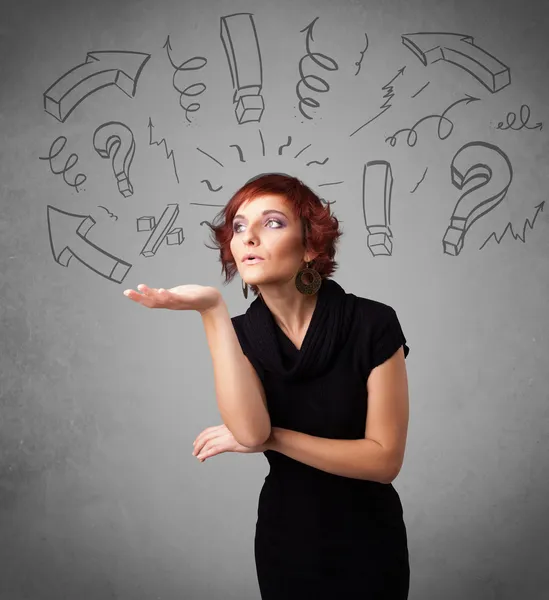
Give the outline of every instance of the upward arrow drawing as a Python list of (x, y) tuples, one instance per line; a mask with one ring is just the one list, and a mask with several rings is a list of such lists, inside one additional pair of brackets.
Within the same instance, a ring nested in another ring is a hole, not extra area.
[(87, 54), (86, 61), (70, 70), (53, 83), (43, 94), (45, 111), (63, 123), (74, 109), (88, 96), (100, 89), (111, 85), (115, 85), (131, 98), (135, 95), (137, 83), (143, 68), (151, 54), (125, 51), (94, 51)]

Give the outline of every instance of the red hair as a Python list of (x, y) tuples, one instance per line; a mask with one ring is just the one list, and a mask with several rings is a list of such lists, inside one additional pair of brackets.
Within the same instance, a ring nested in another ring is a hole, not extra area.
[[(220, 252), (220, 260), (225, 278), (224, 286), (230, 282), (238, 271), (229, 246), (233, 235), (233, 220), (239, 209), (241, 204), (266, 194), (282, 196), (288, 203), (295, 217), (301, 220), (304, 247), (318, 255), (312, 262), (311, 266), (316, 269), (323, 278), (330, 276), (337, 269), (337, 263), (334, 259), (337, 242), (342, 233), (339, 229), (339, 220), (331, 213), (329, 205), (324, 206), (321, 199), (299, 179), (282, 173), (265, 173), (252, 178), (237, 191), (214, 219), (221, 221), (216, 225), (205, 221), (213, 233), (212, 241)], [(254, 285), (249, 285), (256, 297), (259, 290)]]

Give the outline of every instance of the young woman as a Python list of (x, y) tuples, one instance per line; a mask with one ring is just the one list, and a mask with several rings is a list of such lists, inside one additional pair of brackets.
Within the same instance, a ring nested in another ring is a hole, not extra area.
[(223, 208), (221, 224), (211, 226), (227, 283), (239, 272), (245, 297), (249, 286), (256, 297), (245, 314), (231, 318), (219, 290), (213, 287), (183, 285), (167, 290), (138, 285), (138, 291), (126, 290), (127, 297), (147, 307), (197, 311), (201, 314), (213, 362), (217, 401), (223, 424), (203, 431), (195, 441), (193, 454), (201, 461), (222, 452), (263, 452), (271, 466), (260, 493), (254, 547), (257, 574), (262, 600), (330, 600), (347, 597), (376, 600), (405, 600), (408, 596), (410, 573), (406, 530), (400, 498), (392, 483), (403, 464), (409, 415), (408, 387), (405, 360), (409, 350), (395, 311), (389, 305), (349, 293), (328, 276), (336, 269), (335, 245), (340, 235), (339, 222), (318, 197), (298, 179), (282, 174), (265, 174), (248, 181)]

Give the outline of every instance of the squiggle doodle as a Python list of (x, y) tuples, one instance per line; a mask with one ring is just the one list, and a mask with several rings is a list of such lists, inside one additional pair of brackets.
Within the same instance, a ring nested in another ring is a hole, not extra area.
[(189, 71), (202, 69), (207, 63), (207, 58), (200, 56), (196, 56), (189, 59), (177, 66), (173, 61), (170, 52), (172, 49), (169, 34), (163, 47), (166, 48), (168, 58), (172, 66), (175, 70), (172, 80), (172, 86), (180, 93), (179, 104), (184, 109), (186, 118), (189, 123), (192, 121), (188, 118), (188, 113), (197, 112), (201, 106), (198, 102), (192, 102), (186, 107), (182, 102), (184, 96), (188, 96), (193, 97), (198, 96), (204, 92), (207, 88), (205, 84), (201, 82), (192, 84), (181, 89), (176, 82), (176, 78), (181, 71)]
[(280, 155), (282, 155), (283, 149), (290, 146), (292, 142), (292, 137), (290, 136), (289, 135), (286, 143), (279, 146), (278, 153)]
[(366, 45), (364, 49), (360, 52), (361, 56), (361, 58), (354, 64), (358, 67), (355, 76), (358, 75), (359, 72), (361, 68), (361, 64), (364, 57), (364, 55), (367, 50), (369, 46), (369, 42), (368, 37), (366, 33), (364, 33), (366, 40)]
[[(51, 172), (55, 174), (62, 174), (64, 182), (68, 185), (75, 188), (76, 192), (80, 192), (79, 187), (83, 185), (87, 178), (85, 174), (79, 173), (75, 176), (73, 183), (67, 181), (66, 174), (71, 168), (75, 166), (78, 161), (78, 157), (75, 153), (71, 153), (65, 162), (64, 167), (60, 170), (56, 171), (53, 166), (53, 161), (63, 150), (67, 142), (67, 138), (64, 136), (60, 136), (51, 143), (48, 155), (44, 157), (37, 157), (41, 160), (48, 160)], [(54, 146), (62, 139), (62, 144), (58, 150), (54, 153)]]
[[(397, 142), (397, 137), (399, 133), (408, 131), (407, 142), (408, 146), (413, 147), (417, 142), (417, 134), (415, 130), (421, 123), (429, 119), (434, 118), (438, 119), (437, 133), (440, 140), (447, 139), (452, 133), (454, 126), (453, 122), (445, 116), (447, 112), (455, 106), (463, 102), (468, 104), (473, 102), (481, 100), (466, 94), (466, 97), (459, 100), (452, 104), (440, 115), (429, 115), (417, 121), (412, 128), (407, 128), (396, 131), (393, 135), (385, 139), (386, 142), (389, 141), (390, 145), (394, 147)], [(442, 124), (443, 121), (449, 123), (449, 128), (446, 134), (441, 134)]]
[[(300, 59), (299, 64), (299, 71), (300, 79), (296, 86), (296, 93), (299, 99), (299, 109), (301, 113), (305, 118), (309, 119), (313, 118), (304, 111), (303, 107), (304, 105), (311, 108), (317, 108), (321, 105), (318, 101), (310, 97), (304, 97), (301, 93), (300, 87), (302, 84), (314, 92), (323, 93), (329, 91), (330, 87), (326, 80), (316, 75), (310, 74), (305, 74), (303, 70), (303, 62), (307, 59), (309, 59), (322, 68), (331, 71), (338, 70), (338, 64), (334, 59), (324, 54), (316, 52), (311, 52), (310, 45), (310, 41), (314, 41), (312, 31), (315, 23), (318, 19), (318, 16), (310, 24), (300, 31), (301, 33), (306, 32), (306, 50), (307, 54)], [(316, 88), (309, 80), (317, 81), (322, 86)]]
[(245, 158), (244, 160), (243, 152), (241, 148), (238, 144), (233, 144), (228, 147), (233, 147), (237, 149), (239, 156), (240, 163), (241, 162), (246, 162)]
[(479, 249), (480, 250), (485, 246), (492, 237), (495, 239), (498, 246), (508, 230), (510, 231), (514, 239), (520, 239), (524, 244), (525, 242), (526, 228), (528, 227), (532, 230), (538, 215), (544, 208), (545, 201), (542, 201), (539, 205), (535, 206), (536, 210), (535, 214), (532, 220), (526, 219), (523, 228), (522, 236), (514, 233), (513, 228), (511, 223), (509, 222), (499, 239), (498, 238), (494, 231), (486, 240)]
[(423, 175), (414, 188), (410, 193), (414, 193), (418, 188), (420, 184), (424, 181), (428, 168), (429, 167), (427, 167), (424, 172)]
[(219, 190), (223, 189), (223, 186), (219, 186), (218, 188), (213, 188), (212, 185), (209, 180), (201, 180), (201, 183), (205, 183), (207, 186), (209, 190), (209, 191), (216, 192), (221, 191)]
[(329, 156), (322, 161), (320, 161), (314, 160), (307, 163), (306, 162), (306, 166), (309, 166), (313, 164), (324, 165), (328, 162), (329, 158)]
[(114, 213), (110, 212), (106, 207), (102, 206), (98, 206), (98, 208), (100, 208), (104, 209), (108, 213), (109, 217), (113, 218), (114, 220), (118, 220), (118, 216), (114, 215)]
[(512, 129), (516, 131), (520, 130), (524, 128), (532, 130), (533, 129), (537, 129), (542, 130), (543, 124), (540, 122), (530, 128), (527, 124), (530, 118), (530, 106), (522, 104), (520, 111), (520, 115), (521, 127), (513, 127), (516, 121), (517, 116), (514, 112), (509, 112), (506, 117), (507, 123), (505, 127), (503, 122), (499, 122), (496, 129), (505, 130)]
[(149, 121), (148, 125), (149, 129), (149, 145), (155, 145), (159, 146), (164, 143), (164, 147), (167, 159), (172, 159), (173, 169), (174, 167), (174, 173), (178, 183), (180, 183), (177, 171), (175, 159), (173, 150), (168, 151), (167, 143), (164, 137), (159, 141), (152, 141), (152, 128), (155, 126), (152, 124), (152, 120), (149, 116)]
[(386, 84), (381, 89), (386, 92), (383, 97), (387, 99), (380, 107), (381, 111), (362, 125), (352, 132), (349, 137), (351, 137), (383, 114), (393, 106), (390, 103), (395, 94), (394, 92), (394, 88), (392, 84), (396, 79), (404, 73), (406, 66), (405, 66), (398, 70), (397, 74)]

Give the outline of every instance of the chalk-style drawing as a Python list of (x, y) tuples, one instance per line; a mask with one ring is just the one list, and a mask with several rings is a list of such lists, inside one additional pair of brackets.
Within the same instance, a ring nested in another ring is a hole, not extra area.
[(93, 51), (87, 53), (86, 61), (69, 70), (53, 83), (43, 94), (44, 104), (44, 110), (63, 123), (76, 107), (88, 96), (105, 87), (115, 85), (132, 99), (135, 94), (138, 80), (145, 65), (150, 58), (150, 54), (126, 51)]
[(243, 154), (242, 148), (237, 144), (232, 144), (228, 147), (232, 148), (236, 148), (237, 151), (239, 155), (239, 158), (240, 162), (246, 162), (246, 161)]
[(133, 132), (124, 123), (112, 121), (103, 124), (96, 129), (93, 138), (93, 146), (97, 153), (103, 158), (111, 158), (113, 171), (116, 178), (119, 191), (125, 198), (133, 194), (133, 187), (129, 178), (129, 172), (135, 151), (135, 144)]
[(318, 187), (320, 187), (332, 185), (338, 185), (344, 183), (344, 181), (338, 181), (336, 182), (329, 182), (318, 184)]
[[(459, 104), (464, 103), (469, 104), (480, 100), (481, 99), (466, 94), (465, 97), (453, 103), (440, 115), (429, 115), (420, 119), (414, 124), (412, 128), (406, 128), (398, 130), (392, 135), (385, 139), (385, 142), (389, 142), (391, 146), (395, 146), (397, 142), (397, 136), (403, 132), (409, 132), (406, 139), (408, 146), (412, 147), (416, 145), (418, 137), (415, 129), (422, 123), (430, 119), (438, 119), (437, 134), (440, 140), (445, 140), (450, 136), (454, 128), (454, 124), (446, 115), (452, 108)], [(442, 133), (442, 123), (444, 122), (448, 123), (449, 127), (446, 133)]]
[(258, 130), (259, 135), (262, 147), (262, 155), (265, 156), (265, 144), (262, 132), (261, 130)]
[(511, 83), (510, 69), (496, 58), (475, 44), (472, 36), (463, 34), (444, 32), (423, 32), (402, 35), (402, 43), (418, 57), (425, 66), (443, 60), (458, 66), (474, 77), (492, 93), (500, 91)]
[(366, 40), (365, 48), (360, 52), (361, 57), (360, 57), (359, 61), (355, 62), (355, 66), (357, 66), (357, 70), (355, 74), (355, 77), (360, 72), (361, 66), (362, 60), (363, 62), (364, 55), (367, 50), (369, 46), (369, 41), (367, 33), (364, 33)]
[(528, 126), (531, 114), (531, 108), (527, 105), (523, 104), (520, 109), (520, 126), (514, 127), (518, 116), (513, 112), (509, 112), (506, 117), (506, 124), (499, 122), (496, 129), (505, 130), (511, 129), (518, 131), (524, 128), (532, 130), (537, 129), (541, 131), (543, 126), (542, 121), (533, 126)]
[(392, 255), (393, 244), (392, 240), (393, 236), (390, 226), (390, 217), (393, 179), (391, 165), (387, 161), (381, 160), (368, 161), (364, 166), (363, 173), (362, 199), (365, 224), (368, 232), (367, 244), (373, 256), (384, 255)]
[[(330, 71), (338, 70), (339, 66), (334, 59), (324, 54), (317, 52), (312, 52), (310, 46), (310, 42), (314, 41), (313, 34), (314, 25), (319, 17), (316, 17), (312, 22), (300, 31), (300, 33), (306, 32), (306, 39), (305, 43), (306, 49), (306, 54), (300, 59), (298, 67), (300, 78), (296, 86), (296, 94), (299, 100), (298, 107), (301, 114), (310, 121), (313, 117), (306, 113), (303, 107), (306, 106), (313, 109), (317, 108), (321, 105), (316, 99), (303, 95), (301, 91), (303, 85), (314, 92), (323, 93), (329, 91), (330, 87), (326, 80), (318, 76), (304, 71), (303, 64), (307, 60), (314, 63), (323, 69)], [(311, 81), (317, 82), (317, 86), (311, 83)]]
[(210, 191), (215, 192), (217, 192), (224, 188), (222, 187), (224, 186), (219, 186), (218, 188), (214, 188), (209, 180), (203, 179), (205, 180), (201, 180), (201, 183), (205, 183)]
[(142, 216), (137, 219), (137, 232), (147, 231), (151, 232), (140, 254), (146, 257), (154, 256), (161, 244), (165, 241), (167, 245), (181, 245), (185, 238), (181, 227), (173, 228), (173, 225), (179, 214), (179, 205), (176, 203), (167, 205), (157, 223), (154, 216)]
[(62, 266), (68, 267), (73, 256), (87, 267), (105, 278), (117, 283), (121, 283), (131, 268), (131, 264), (107, 252), (86, 238), (96, 222), (91, 215), (75, 214), (47, 205), (47, 216), (50, 246), (55, 261)]
[(118, 216), (111, 212), (105, 207), (101, 205), (99, 205), (98, 208), (101, 208), (105, 210), (108, 214), (111, 219), (116, 221), (118, 220)]
[(296, 158), (302, 153), (309, 148), (312, 144), (308, 144), (308, 145), (301, 149), (294, 157), (295, 158)]
[(249, 13), (234, 13), (220, 18), (220, 36), (228, 60), (233, 90), (233, 104), (236, 103), (235, 114), (239, 124), (255, 121), (259, 123), (265, 109), (264, 100), (261, 94), (263, 83), (263, 69), (261, 53), (253, 15)]
[(172, 84), (174, 88), (179, 94), (179, 100), (180, 106), (185, 110), (185, 117), (190, 124), (191, 120), (188, 117), (188, 113), (197, 112), (201, 106), (199, 102), (191, 102), (187, 107), (183, 103), (183, 96), (194, 97), (201, 95), (208, 87), (202, 82), (194, 83), (185, 87), (178, 81), (185, 76), (180, 74), (185, 72), (199, 70), (203, 68), (208, 62), (206, 58), (202, 56), (195, 56), (185, 61), (178, 65), (174, 62), (170, 53), (172, 50), (169, 34), (163, 46), (166, 50), (169, 61), (171, 65), (175, 70), (172, 79)]
[(386, 84), (381, 89), (386, 92), (383, 97), (387, 100), (378, 108), (382, 109), (376, 115), (360, 126), (354, 131), (348, 136), (351, 137), (357, 133), (362, 129), (371, 123), (383, 114), (392, 107), (391, 101), (395, 95), (394, 90), (393, 83), (398, 77), (402, 76), (407, 66), (405, 66), (398, 70), (396, 75)]
[(278, 151), (278, 155), (282, 155), (283, 151), (283, 149), (290, 146), (292, 142), (292, 137), (290, 136), (288, 136), (287, 141), (286, 143), (279, 146)]
[(522, 229), (522, 236), (518, 233), (514, 233), (512, 225), (510, 221), (499, 238), (494, 231), (478, 249), (481, 250), (487, 244), (489, 240), (493, 238), (499, 246), (501, 241), (505, 235), (507, 231), (510, 231), (510, 235), (516, 240), (518, 239), (524, 243), (525, 243), (526, 239), (526, 231), (527, 227), (532, 230), (539, 214), (541, 212), (544, 210), (545, 201), (543, 201), (534, 207), (536, 210), (534, 216), (532, 220), (526, 219)]
[(219, 160), (207, 153), (203, 150), (197, 147), (196, 149), (209, 158), (218, 164), (222, 167), (224, 167), (223, 162), (222, 164)]
[(414, 98), (418, 96), (421, 92), (427, 88), (430, 83), (430, 81), (429, 81), (410, 97), (413, 98)]
[(417, 183), (413, 189), (413, 190), (410, 191), (410, 193), (414, 193), (418, 188), (420, 184), (424, 181), (428, 168), (427, 166), (421, 178)]
[[(75, 166), (79, 158), (77, 154), (73, 153), (70, 154), (65, 162), (64, 166), (59, 170), (55, 170), (53, 163), (54, 159), (62, 152), (67, 142), (67, 138), (64, 136), (59, 136), (52, 142), (47, 156), (43, 156), (37, 157), (41, 160), (48, 160), (50, 169), (53, 174), (62, 174), (64, 182), (75, 189), (79, 193), (79, 186), (83, 185), (87, 178), (82, 172), (75, 175), (73, 182), (68, 181), (66, 174), (69, 170)], [(58, 142), (61, 142), (60, 148), (55, 146), (59, 146)]]
[(152, 130), (154, 126), (151, 117), (149, 117), (149, 121), (148, 125), (149, 131), (149, 145), (154, 145), (161, 146), (163, 143), (167, 160), (171, 159), (174, 171), (175, 176), (178, 183), (180, 183), (179, 179), (173, 150), (168, 151), (167, 143), (165, 138), (163, 138), (159, 141), (153, 141), (152, 136)]
[(314, 164), (317, 164), (322, 166), (326, 164), (328, 162), (329, 158), (330, 157), (326, 157), (323, 161), (316, 161), (318, 160), (308, 161), (310, 162), (306, 163), (306, 166), (310, 166)]
[(451, 163), (451, 176), (452, 184), (460, 190), (469, 187), (460, 197), (450, 218), (450, 224), (445, 233), (442, 242), (444, 253), (455, 256), (459, 255), (463, 247), (466, 233), (475, 221), (495, 208), (504, 198), (512, 181), (513, 175), (512, 166), (506, 154), (497, 146), (484, 142), (477, 141), (467, 143), (458, 150)]

